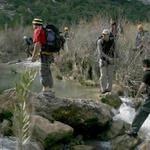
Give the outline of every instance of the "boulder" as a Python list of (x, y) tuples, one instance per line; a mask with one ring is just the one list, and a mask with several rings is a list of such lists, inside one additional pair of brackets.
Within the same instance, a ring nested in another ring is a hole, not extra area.
[(0, 134), (3, 134), (5, 136), (12, 136), (13, 135), (12, 122), (11, 122), (8, 120), (3, 120), (3, 121), (0, 125)]
[(121, 135), (123, 136), (118, 136), (112, 140), (112, 150), (132, 150), (140, 143), (140, 139), (137, 137), (138, 138), (127, 136), (129, 135)]
[(109, 130), (108, 130), (102, 134), (99, 135), (101, 139), (107, 141), (117, 137), (118, 136), (122, 135), (126, 132), (125, 131), (129, 129), (130, 125), (127, 123), (121, 120), (117, 120), (113, 121), (113, 122)]
[(112, 120), (111, 111), (110, 107), (104, 104), (99, 101), (84, 99), (64, 99), (56, 98), (53, 94), (49, 92), (49, 93), (44, 95), (40, 94), (37, 96), (32, 97), (32, 102), (35, 108), (36, 113), (52, 121), (52, 119), (60, 121), (69, 125), (74, 128), (76, 132), (81, 134), (88, 135), (92, 135), (100, 133), (102, 131), (109, 126)]
[(141, 144), (138, 146), (137, 150), (150, 150), (150, 140), (147, 140), (145, 141)]
[[(5, 150), (17, 150), (17, 142), (15, 137), (8, 137), (10, 138), (3, 137), (5, 138), (0, 138), (0, 149), (2, 145), (2, 149)], [(30, 141), (32, 142), (27, 142), (29, 143), (25, 144), (23, 148), (25, 149), (23, 150), (44, 150), (44, 149), (40, 144), (35, 141)]]
[(80, 83), (83, 85), (88, 86), (92, 86), (90, 87), (96, 86), (95, 82), (92, 80), (86, 80), (82, 79), (84, 80), (80, 80)]
[(7, 89), (9, 90), (5, 90), (2, 94), (1, 96), (0, 94), (0, 112), (5, 111), (9, 111), (9, 112), (14, 110), (14, 106), (16, 98), (15, 94), (16, 96), (15, 89)]
[(102, 102), (107, 104), (110, 105), (110, 106), (115, 108), (115, 109), (119, 108), (122, 103), (122, 102), (118, 95), (113, 94), (109, 93), (105, 93), (107, 94), (101, 95), (101, 100)]
[[(83, 99), (59, 98), (55, 97), (54, 93), (53, 92), (50, 92), (46, 93), (38, 93), (40, 94), (34, 93), (30, 93), (28, 100), (29, 106), (32, 106), (31, 111), (33, 107), (35, 111), (35, 114), (42, 116), (50, 121), (52, 121), (56, 120), (64, 123), (69, 125), (75, 129), (75, 133), (77, 133), (86, 135), (90, 136), (90, 135), (94, 136), (100, 133), (110, 126), (112, 119), (111, 107), (99, 101), (100, 100)], [(5, 105), (3, 105), (3, 109), (9, 110), (13, 110), (13, 108), (15, 101), (15, 93), (14, 89), (13, 89), (5, 91), (0, 97), (0, 101)]]
[(77, 146), (73, 146), (72, 150), (96, 150), (94, 147), (86, 145), (75, 145)]
[(123, 86), (119, 85), (119, 83), (115, 84), (113, 84), (112, 89), (112, 93), (119, 96), (123, 96), (124, 94), (124, 90), (125, 90)]
[(40, 116), (35, 115), (30, 118), (32, 118), (33, 130), (33, 136), (44, 145), (45, 149), (46, 148), (61, 140), (61, 141), (63, 140), (67, 140), (71, 139), (71, 138), (73, 135), (73, 128), (67, 125), (66, 125), (63, 123), (56, 121), (55, 121), (52, 123), (48, 120)]

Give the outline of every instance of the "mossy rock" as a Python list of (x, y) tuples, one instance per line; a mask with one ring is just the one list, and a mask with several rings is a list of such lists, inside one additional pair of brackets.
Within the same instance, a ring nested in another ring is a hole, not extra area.
[(58, 109), (59, 110), (54, 111), (52, 115), (55, 119), (65, 123), (68, 124), (74, 128), (75, 132), (75, 134), (82, 134), (86, 137), (95, 137), (96, 135), (104, 130), (109, 127), (110, 123), (109, 125), (110, 121), (108, 117), (107, 119), (108, 116), (101, 116), (103, 115), (93, 110), (88, 110), (88, 108), (80, 108), (72, 106), (69, 107), (64, 109), (63, 107)]
[(57, 74), (56, 77), (56, 79), (60, 80), (64, 79), (62, 78), (64, 77), (59, 74)]
[(72, 150), (96, 150), (94, 147), (86, 145), (77, 145), (73, 147)]
[(90, 80), (86, 80), (82, 79), (84, 80), (80, 80), (81, 85), (87, 86), (91, 86), (92, 87), (96, 85), (94, 81)]
[(15, 135), (13, 133), (12, 122), (8, 120), (4, 120), (0, 125), (1, 125), (1, 133), (5, 136), (10, 136)]
[(63, 150), (64, 148), (64, 144), (60, 143), (56, 143), (58, 144), (54, 144), (53, 146), (45, 148), (47, 149), (45, 150)]
[(123, 91), (126, 89), (122, 88), (124, 87), (118, 84), (113, 84), (112, 89), (112, 93), (119, 96), (123, 96), (125, 92)]
[(129, 130), (130, 125), (127, 123), (121, 120), (114, 120), (111, 125), (109, 129), (105, 131), (101, 134), (98, 136), (102, 141), (108, 141), (117, 137), (117, 136), (125, 134), (125, 131), (128, 130)]
[(47, 149), (56, 143), (61, 141), (65, 141), (65, 142), (70, 140), (72, 138), (73, 134), (73, 128), (63, 123), (56, 121), (52, 123), (48, 120), (47, 119), (40, 116), (34, 115), (31, 120), (32, 120), (33, 126), (33, 135), (36, 139), (42, 143), (45, 148), (46, 149)]
[(122, 103), (121, 98), (120, 100), (119, 96), (108, 93), (109, 94), (102, 95), (100, 100), (104, 103), (110, 105), (110, 106), (115, 108), (115, 109), (119, 108)]
[(128, 136), (129, 135), (121, 135), (123, 136), (119, 136), (113, 139), (112, 142), (112, 150), (134, 150), (141, 141), (141, 138), (140, 140), (137, 136), (137, 138)]

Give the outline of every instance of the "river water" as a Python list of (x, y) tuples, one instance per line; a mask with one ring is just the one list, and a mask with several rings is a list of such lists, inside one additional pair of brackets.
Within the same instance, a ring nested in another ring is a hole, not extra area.
[[(82, 86), (78, 83), (74, 81), (66, 80), (58, 80), (56, 79), (54, 74), (53, 73), (54, 81), (54, 87), (55, 95), (58, 97), (64, 98), (65, 97), (78, 98), (97, 99), (99, 94), (99, 90), (98, 88), (90, 87), (86, 87)], [(2, 91), (6, 89), (8, 89), (15, 86), (15, 83), (19, 81), (19, 77), (22, 72), (26, 69), (34, 68), (35, 69), (38, 71), (40, 63), (38, 62), (32, 63), (29, 61), (25, 61), (23, 62), (18, 63), (10, 64), (12, 63), (6, 64), (0, 64), (0, 91)], [(133, 119), (135, 115), (135, 109), (130, 105), (128, 104), (132, 103), (132, 98), (126, 97), (121, 97), (123, 103), (120, 107), (117, 114), (114, 117), (115, 120), (120, 119), (125, 121), (131, 124)], [(144, 123), (140, 131), (140, 134), (144, 135), (146, 138), (150, 138), (150, 115), (147, 120)], [(93, 144), (104, 149), (105, 150), (111, 150), (111, 147), (110, 142), (93, 141)], [(37, 75), (32, 86), (32, 91), (36, 92), (40, 92), (41, 91), (41, 87), (39, 79), (39, 74), (37, 74)]]
[[(79, 98), (83, 98), (96, 99), (98, 95), (98, 88), (88, 87), (84, 87), (79, 84), (79, 83), (69, 80), (58, 80), (56, 79), (54, 74), (53, 73), (54, 83), (54, 87), (55, 95), (58, 97), (66, 97)], [(2, 91), (10, 88), (15, 86), (15, 83), (19, 81), (20, 74), (26, 69), (30, 69), (33, 68), (37, 70), (37, 73), (39, 69), (40, 62), (36, 62), (32, 63), (28, 61), (25, 61), (23, 62), (12, 64), (0, 64), (0, 91)], [(42, 87), (40, 83), (39, 72), (37, 75), (33, 83), (32, 87), (32, 91), (36, 92), (40, 92)]]

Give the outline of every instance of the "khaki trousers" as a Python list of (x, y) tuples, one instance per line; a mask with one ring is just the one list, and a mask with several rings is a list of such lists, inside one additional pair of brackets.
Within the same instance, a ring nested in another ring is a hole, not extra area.
[(106, 89), (110, 91), (112, 90), (112, 82), (114, 71), (114, 65), (109, 64), (101, 65), (100, 63), (100, 84), (101, 90), (102, 92), (106, 90)]

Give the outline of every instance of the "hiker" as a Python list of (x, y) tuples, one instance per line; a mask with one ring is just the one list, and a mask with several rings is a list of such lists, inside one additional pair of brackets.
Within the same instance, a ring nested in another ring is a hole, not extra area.
[(118, 30), (117, 23), (116, 22), (112, 22), (111, 25), (110, 31), (114, 38), (115, 40), (117, 38)]
[(33, 44), (33, 39), (30, 37), (24, 36), (23, 38), (25, 42), (25, 44), (27, 47), (26, 46), (25, 51), (27, 55), (27, 57), (31, 57), (32, 56)]
[(115, 50), (115, 45), (114, 38), (108, 29), (104, 29), (102, 33), (102, 38), (101, 36), (97, 42), (97, 48), (99, 60), (100, 74), (100, 85), (102, 94), (106, 93), (107, 92), (111, 92), (112, 88), (112, 82), (114, 70), (114, 66)]
[(69, 28), (68, 27), (64, 27), (64, 31), (65, 45), (65, 51), (68, 52), (69, 50), (68, 46), (69, 36)]
[(68, 27), (64, 27), (64, 37), (65, 39), (69, 39), (69, 28)]
[(140, 49), (141, 50), (142, 49), (144, 45), (143, 44), (143, 39), (146, 35), (148, 32), (149, 31), (144, 30), (143, 26), (141, 25), (143, 24), (139, 24), (137, 27), (137, 31), (136, 42), (135, 43), (136, 49)]
[(148, 116), (150, 112), (150, 60), (148, 59), (144, 59), (143, 62), (143, 68), (144, 72), (143, 79), (136, 96), (135, 99), (136, 101), (140, 94), (140, 93), (144, 91), (145, 87), (146, 89), (147, 97), (145, 101), (143, 103), (138, 110), (132, 123), (131, 128), (129, 131), (126, 131), (127, 134), (131, 136), (137, 136), (137, 134), (141, 127), (144, 122)]
[(50, 91), (53, 86), (53, 80), (51, 71), (50, 66), (53, 60), (53, 53), (49, 52), (46, 51), (46, 46), (45, 46), (47, 41), (46, 36), (46, 34), (43, 28), (43, 21), (41, 19), (35, 18), (32, 22), (34, 31), (33, 40), (34, 45), (34, 49), (32, 54), (32, 58), (31, 61), (33, 62), (37, 60), (39, 57), (39, 53), (40, 55), (41, 67), (40, 69), (41, 81), (43, 88), (42, 90), (43, 92)]
[(64, 36), (62, 32), (59, 32), (60, 36), (61, 44), (61, 49), (64, 50), (64, 46), (66, 41)]

